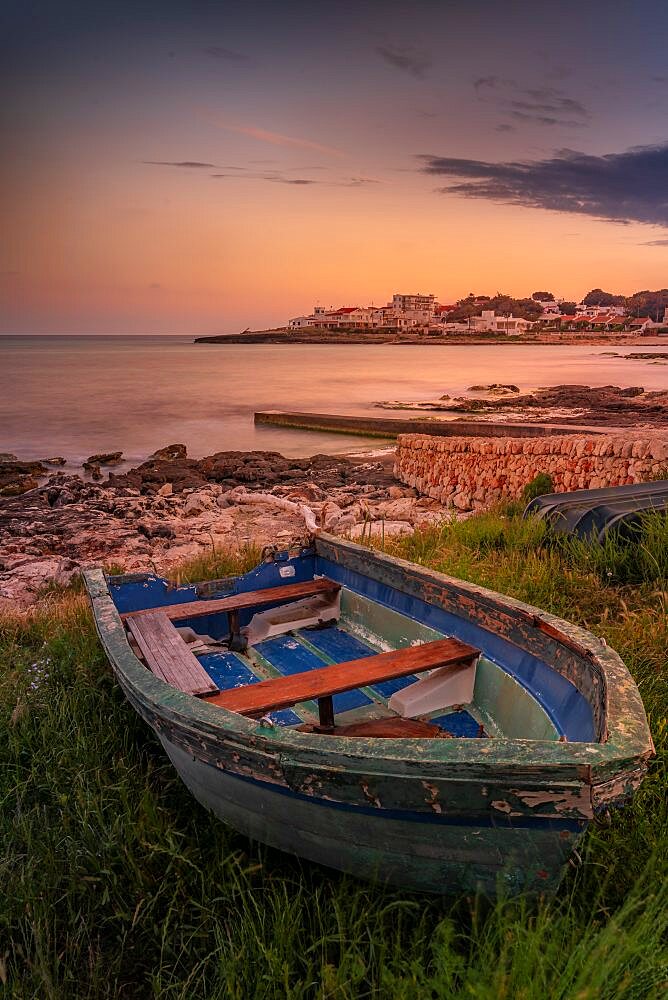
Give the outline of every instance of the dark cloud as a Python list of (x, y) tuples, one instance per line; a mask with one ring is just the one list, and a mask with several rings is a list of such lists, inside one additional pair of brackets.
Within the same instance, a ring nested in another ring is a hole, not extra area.
[(510, 204), (569, 213), (577, 213), (621, 223), (637, 222), (668, 227), (668, 143), (656, 146), (635, 147), (625, 152), (596, 156), (566, 149), (547, 159), (532, 161), (490, 162), (428, 155), (419, 157), (423, 163), (423, 171), (429, 175), (457, 178), (439, 191), (443, 193)]
[(495, 104), (503, 114), (517, 121), (548, 126), (584, 127), (588, 123), (589, 112), (583, 104), (556, 87), (522, 87), (514, 80), (492, 76), (476, 78), (473, 82), (474, 89), (479, 100)]
[(163, 286), (159, 283), (158, 282), (154, 282), (150, 283), (149, 288), (154, 289), (161, 289), (162, 287)]
[(215, 168), (216, 165), (211, 163), (196, 161), (141, 161), (142, 163), (150, 165), (157, 165), (191, 169), (210, 168)]
[(382, 45), (376, 47), (376, 52), (388, 64), (419, 79), (424, 78), (432, 64), (431, 56), (425, 50), (414, 48), (410, 46)]
[(501, 123), (495, 127), (495, 130), (499, 132), (508, 132), (515, 131), (515, 127), (513, 125), (506, 123)]
[(203, 49), (204, 54), (214, 59), (227, 62), (240, 63), (248, 62), (248, 56), (242, 53), (219, 46), (208, 46)]
[(651, 241), (649, 241), (638, 245), (650, 246), (668, 247), (668, 239), (660, 239)]

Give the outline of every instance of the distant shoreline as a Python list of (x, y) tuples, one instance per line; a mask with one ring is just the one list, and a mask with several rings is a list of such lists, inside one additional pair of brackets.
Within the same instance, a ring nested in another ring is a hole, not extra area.
[(562, 334), (549, 334), (508, 336), (504, 334), (447, 334), (438, 336), (404, 332), (395, 334), (366, 331), (324, 331), (288, 330), (284, 328), (230, 334), (201, 336), (194, 338), (194, 344), (275, 344), (288, 346), (306, 344), (341, 345), (412, 346), (494, 346), (499, 344), (518, 345), (530, 344), (553, 346), (664, 346), (668, 349), (668, 337), (642, 337), (635, 335), (586, 336)]

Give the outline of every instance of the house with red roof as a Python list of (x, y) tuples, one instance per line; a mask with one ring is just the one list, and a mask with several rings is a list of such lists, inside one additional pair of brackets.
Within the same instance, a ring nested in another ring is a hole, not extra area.
[(643, 332), (654, 327), (660, 326), (662, 324), (655, 324), (651, 317), (639, 317), (632, 320), (629, 325), (634, 332)]

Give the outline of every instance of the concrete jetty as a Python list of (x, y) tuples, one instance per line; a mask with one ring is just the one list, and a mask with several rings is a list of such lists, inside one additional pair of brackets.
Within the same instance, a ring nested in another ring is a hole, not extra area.
[(256, 425), (279, 426), (305, 430), (335, 432), (391, 439), (405, 433), (452, 437), (470, 436), (475, 437), (517, 437), (538, 438), (558, 434), (599, 434), (610, 429), (574, 425), (517, 423), (465, 420), (414, 419), (282, 411), (276, 410), (255, 411), (254, 418)]

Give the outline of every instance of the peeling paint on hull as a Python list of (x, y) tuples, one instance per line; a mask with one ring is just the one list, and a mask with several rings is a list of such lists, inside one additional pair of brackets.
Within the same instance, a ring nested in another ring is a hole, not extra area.
[[(163, 745), (177, 771), (195, 798), (215, 815), (251, 839), (351, 875), (413, 890), (445, 893), (483, 893), (493, 897), (501, 885), (505, 893), (544, 893), (556, 890), (563, 865), (581, 837), (585, 824), (572, 830), (567, 824), (539, 827), (485, 826), (461, 820), (434, 824), (414, 813), (384, 815), (385, 810), (343, 809), (291, 795), (278, 794), (272, 786), (218, 772), (164, 740)], [(554, 861), (549, 872), (546, 868), (546, 857)]]

